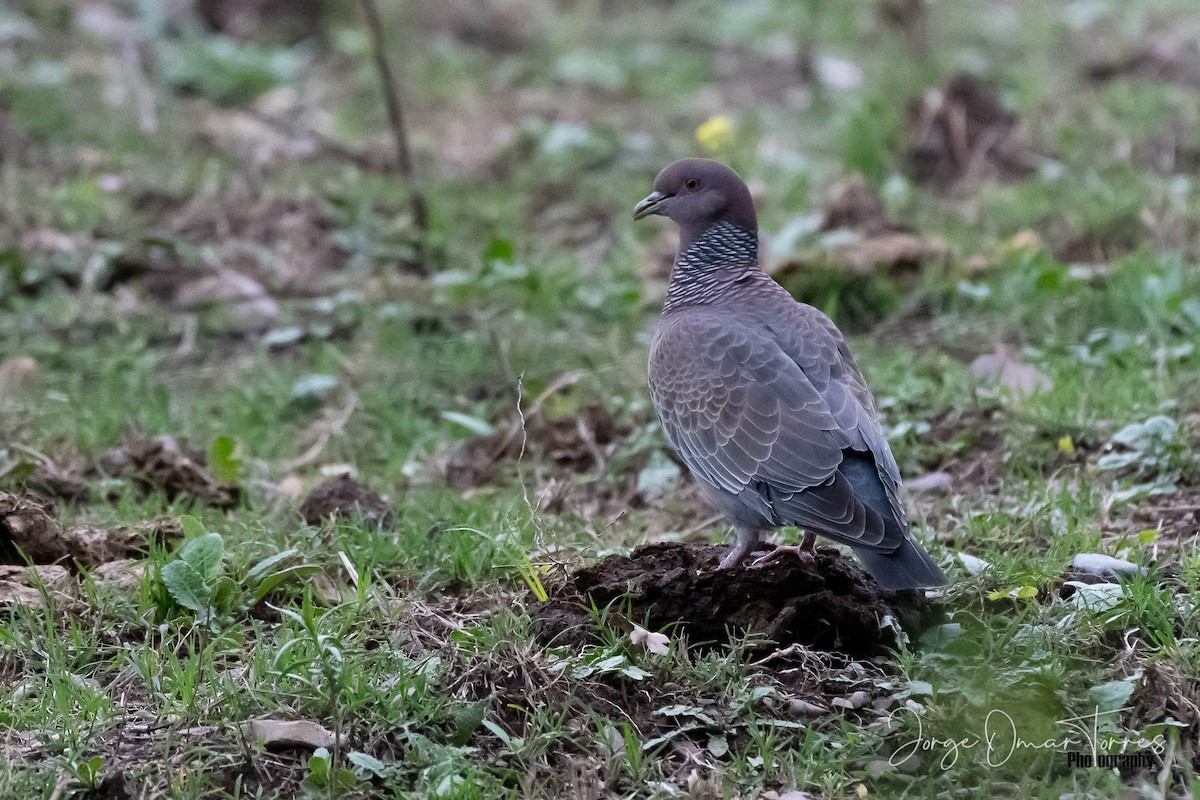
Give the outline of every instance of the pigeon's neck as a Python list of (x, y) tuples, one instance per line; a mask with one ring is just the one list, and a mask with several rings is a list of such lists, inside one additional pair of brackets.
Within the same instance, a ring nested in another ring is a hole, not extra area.
[(758, 240), (756, 232), (746, 230), (729, 222), (722, 222), (713, 226), (690, 242), (677, 256), (673, 266), (663, 312), (686, 306), (708, 304), (724, 297), (731, 286), (745, 276), (747, 272), (758, 272)]

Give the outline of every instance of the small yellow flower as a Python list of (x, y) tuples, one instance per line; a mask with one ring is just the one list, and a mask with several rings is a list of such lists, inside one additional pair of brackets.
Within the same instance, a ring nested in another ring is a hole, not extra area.
[(1058, 441), (1058, 448), (1060, 452), (1069, 455), (1073, 455), (1075, 451), (1073, 444), (1072, 436), (1063, 436)]
[(732, 144), (734, 137), (734, 129), (733, 120), (727, 115), (720, 115), (711, 118), (697, 128), (695, 134), (696, 141), (703, 147), (711, 152), (716, 152)]

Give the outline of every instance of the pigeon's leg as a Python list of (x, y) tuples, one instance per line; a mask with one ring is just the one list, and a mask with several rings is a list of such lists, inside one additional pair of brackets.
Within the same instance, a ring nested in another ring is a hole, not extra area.
[(803, 565), (812, 567), (815, 563), (815, 534), (805, 531), (801, 545), (785, 546), (780, 546), (760, 557), (753, 562), (754, 567), (776, 560), (784, 554), (791, 554), (798, 558)]
[(758, 542), (758, 530), (737, 526), (735, 530), (735, 543), (733, 547), (720, 563), (717, 569), (724, 570), (729, 569), (741, 563), (754, 548)]

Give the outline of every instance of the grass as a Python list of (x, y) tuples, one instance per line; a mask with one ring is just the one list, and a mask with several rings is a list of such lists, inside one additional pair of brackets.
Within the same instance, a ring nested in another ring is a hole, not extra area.
[[(432, 276), (407, 270), (417, 246), (402, 184), (377, 166), (389, 140), (365, 38), (350, 3), (329, 2), (317, 36), (297, 44), (220, 37), (193, 20), (135, 16), (142, 64), (69, 4), (38, 0), (0, 14), (0, 493), (44, 495), (47, 465), (83, 484), (82, 497), (56, 502), (60, 523), (110, 529), (158, 518), (184, 519), (188, 545), (156, 545), (120, 579), (74, 564), (64, 577), (0, 578), (0, 797), (960, 797), (1194, 797), (1198, 791), (1200, 487), (1200, 184), (1195, 181), (1197, 93), (1186, 70), (1089, 80), (1090, 46), (1120, 54), (1196, 24), (1189, 3), (941, 3), (904, 28), (871, 3), (710, 2), (586, 4), (403, 4), (386, 10), (431, 213)], [(539, 595), (555, 596), (567, 571), (657, 540), (726, 538), (667, 455), (644, 388), (648, 331), (662, 294), (667, 235), (628, 216), (662, 164), (693, 153), (728, 160), (753, 184), (765, 239), (788, 236), (823, 272), (801, 290), (847, 326), (906, 478), (946, 471), (951, 491), (908, 498), (914, 528), (951, 576), (929, 623), (869, 659), (803, 648), (764, 648), (752, 632), (702, 644), (671, 625), (664, 655), (634, 642), (628, 607), (591, 608), (591, 645), (548, 644), (538, 631)], [(910, 170), (914, 101), (962, 70), (993, 80), (1034, 169), (929, 185)], [(843, 276), (816, 214), (839, 177), (861, 170), (890, 213), (946, 252), (911, 274), (882, 267), (867, 275)], [(235, 445), (224, 466), (241, 497), (223, 511), (103, 467), (134, 435), (167, 436), (203, 454), (222, 441)], [(296, 506), (317, 483), (347, 469), (386, 497), (396, 516), (383, 530), (354, 515), (307, 525)], [(1043, 390), (1023, 396), (978, 375), (971, 364), (1000, 347), (1009, 363), (1044, 376)], [(1068, 565), (1082, 552), (1123, 556), (1146, 570), (1118, 584), (1090, 585)], [(260, 747), (243, 725), (252, 718), (312, 722), (322, 741)], [(1088, 752), (1103, 735), (1148, 758), (1119, 769), (1068, 767), (1066, 751)], [(247, 303), (182, 294), (219, 268), (239, 274)], [(851, 68), (851, 88), (805, 82), (797, 58), (812, 50), (821, 69)], [(493, 466), (478, 437), (512, 429), (521, 445)], [(41, 602), (12, 603), (10, 587), (25, 581)], [(482, 479), (448, 480), (463, 458)]]

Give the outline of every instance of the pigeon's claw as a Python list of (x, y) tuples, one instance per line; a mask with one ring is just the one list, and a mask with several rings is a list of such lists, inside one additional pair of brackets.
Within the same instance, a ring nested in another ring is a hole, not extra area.
[(803, 541), (800, 545), (786, 546), (780, 546), (761, 556), (752, 562), (752, 566), (761, 566), (772, 562), (788, 554), (795, 556), (805, 567), (814, 567), (816, 562), (815, 549), (815, 535), (806, 531)]

